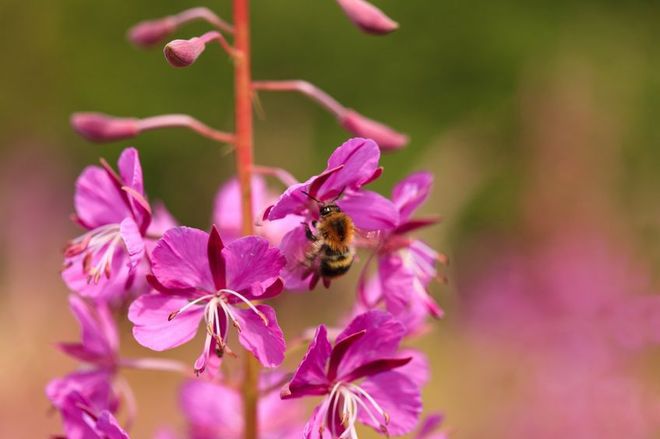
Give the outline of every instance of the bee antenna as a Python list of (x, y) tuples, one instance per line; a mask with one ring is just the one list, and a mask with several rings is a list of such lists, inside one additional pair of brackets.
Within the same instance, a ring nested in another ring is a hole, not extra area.
[(333, 203), (337, 201), (343, 194), (346, 188), (345, 186), (344, 186), (337, 196), (330, 202)]
[(315, 201), (320, 204), (324, 204), (321, 201), (311, 195), (307, 192), (303, 190), (301, 192), (311, 199)]

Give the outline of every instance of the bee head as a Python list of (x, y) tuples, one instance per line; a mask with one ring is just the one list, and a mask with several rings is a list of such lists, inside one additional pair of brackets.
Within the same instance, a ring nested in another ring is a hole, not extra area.
[(336, 204), (328, 204), (320, 207), (320, 216), (323, 217), (327, 216), (333, 213), (337, 213), (342, 211), (341, 210)]

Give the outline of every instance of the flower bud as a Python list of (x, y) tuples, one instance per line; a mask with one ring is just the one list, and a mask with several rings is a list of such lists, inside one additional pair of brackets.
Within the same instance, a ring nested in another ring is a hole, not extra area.
[(176, 20), (172, 17), (167, 17), (160, 19), (143, 21), (130, 28), (128, 32), (128, 38), (135, 46), (146, 48), (156, 45), (166, 39), (177, 27)]
[(71, 124), (73, 128), (78, 134), (87, 139), (94, 142), (107, 142), (135, 137), (139, 132), (138, 119), (132, 118), (118, 118), (100, 113), (74, 113), (71, 117)]
[(340, 119), (340, 123), (342, 127), (351, 133), (359, 137), (371, 138), (378, 144), (381, 150), (394, 150), (402, 148), (408, 143), (409, 139), (407, 135), (400, 133), (381, 123), (368, 118), (348, 108), (345, 113)]
[(398, 28), (398, 23), (392, 20), (379, 9), (364, 0), (337, 0), (338, 3), (352, 22), (365, 32), (372, 34), (380, 35), (390, 33)]
[(188, 40), (177, 39), (172, 41), (166, 45), (163, 51), (166, 58), (170, 65), (174, 67), (187, 67), (194, 63), (196, 60), (205, 49), (205, 43), (201, 38), (195, 37)]

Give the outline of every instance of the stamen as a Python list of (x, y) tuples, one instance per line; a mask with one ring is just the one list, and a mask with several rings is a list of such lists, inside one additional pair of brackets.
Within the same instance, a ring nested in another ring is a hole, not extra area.
[(248, 307), (260, 317), (266, 326), (269, 326), (269, 322), (266, 316), (253, 305), (251, 301), (235, 291), (227, 289), (223, 289), (219, 292), (226, 294), (236, 297), (243, 302), (248, 305)]
[(350, 384), (351, 389), (361, 395), (365, 397), (372, 405), (381, 416), (383, 416), (386, 425), (389, 424), (390, 418), (386, 411), (382, 409), (382, 408), (373, 398), (369, 393), (365, 391), (360, 387), (354, 384)]
[(215, 296), (211, 294), (208, 295), (205, 295), (194, 300), (188, 303), (178, 310), (172, 312), (168, 317), (168, 321), (172, 321), (175, 317), (184, 312), (201, 301), (212, 298)]

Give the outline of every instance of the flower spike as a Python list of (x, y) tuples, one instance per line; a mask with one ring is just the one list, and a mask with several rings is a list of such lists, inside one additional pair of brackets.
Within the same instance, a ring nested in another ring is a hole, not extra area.
[(305, 95), (333, 114), (344, 129), (354, 135), (373, 139), (384, 152), (403, 148), (409, 142), (409, 137), (384, 124), (366, 117), (354, 110), (345, 107), (325, 92), (309, 82), (302, 80), (286, 80), (282, 81), (253, 81), (253, 90), (278, 91), (295, 91)]
[(181, 114), (171, 114), (148, 117), (143, 119), (114, 117), (103, 113), (85, 112), (79, 112), (71, 115), (71, 125), (77, 133), (88, 140), (100, 143), (109, 142), (131, 138), (143, 132), (162, 128), (179, 127), (187, 128), (203, 136), (216, 141), (226, 143), (233, 143), (233, 134), (215, 130), (189, 115)]
[(157, 19), (141, 21), (129, 29), (127, 36), (130, 42), (139, 47), (148, 48), (156, 45), (163, 41), (174, 32), (182, 25), (197, 20), (203, 20), (209, 23), (221, 31), (228, 33), (233, 33), (233, 26), (227, 23), (206, 7), (197, 7), (182, 11), (178, 14)]

